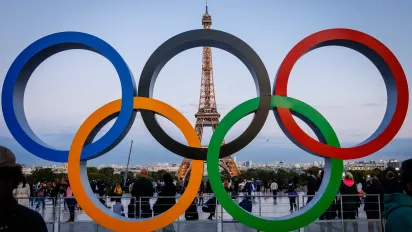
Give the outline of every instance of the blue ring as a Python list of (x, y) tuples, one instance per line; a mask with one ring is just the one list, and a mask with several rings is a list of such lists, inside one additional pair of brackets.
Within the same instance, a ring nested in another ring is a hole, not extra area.
[[(46, 59), (55, 54), (66, 50), (77, 49), (89, 50), (97, 53), (105, 57), (113, 64), (120, 78), (122, 94), (122, 105), (119, 114), (114, 116), (99, 124), (99, 126), (89, 138), (81, 156), (81, 160), (88, 160), (98, 156), (110, 150), (122, 140), (129, 130), (134, 120), (136, 114), (133, 108), (133, 99), (136, 95), (136, 89), (133, 76), (126, 63), (117, 51), (106, 42), (94, 36), (85, 33), (75, 32), (61, 32), (46, 36), (36, 41), (22, 51), (14, 61), (8, 71), (3, 85), (2, 94), (2, 108), (5, 121), (9, 130), (18, 143), (28, 151), (33, 154), (43, 159), (55, 162), (67, 162), (68, 158), (68, 151), (56, 150), (47, 145), (36, 136), (29, 126), (24, 111), (23, 100), (26, 85), (31, 75), (38, 66)], [(98, 140), (92, 143), (93, 139), (97, 132), (102, 127), (117, 115), (118, 117), (114, 124), (106, 134)]]

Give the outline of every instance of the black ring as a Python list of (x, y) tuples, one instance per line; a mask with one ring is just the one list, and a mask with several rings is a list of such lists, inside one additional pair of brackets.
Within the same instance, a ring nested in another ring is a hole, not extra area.
[[(152, 97), (154, 85), (158, 75), (165, 64), (176, 55), (191, 48), (209, 46), (222, 49), (232, 54), (242, 61), (247, 67), (251, 73), (255, 81), (257, 87), (258, 97), (260, 97), (259, 107), (255, 114), (251, 123), (245, 131), (237, 138), (231, 142), (222, 146), (220, 154), (220, 158), (226, 157), (242, 149), (252, 141), (261, 130), (267, 118), (270, 108), (271, 90), (269, 77), (266, 69), (263, 63), (257, 54), (250, 46), (240, 39), (228, 33), (216, 30), (208, 30), (200, 29), (185, 32), (177, 35), (171, 38), (158, 47), (150, 57), (144, 67), (140, 79), (138, 87), (138, 96), (143, 97)], [(171, 138), (160, 126), (155, 117), (155, 113), (151, 111), (141, 110), (142, 119), (152, 136), (163, 146), (170, 151), (183, 157), (196, 160), (206, 160), (207, 152), (207, 148), (195, 148), (184, 145)]]

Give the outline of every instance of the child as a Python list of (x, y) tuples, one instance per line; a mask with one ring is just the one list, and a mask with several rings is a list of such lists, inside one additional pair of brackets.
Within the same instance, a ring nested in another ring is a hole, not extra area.
[(122, 204), (121, 205), (121, 200), (122, 199), (118, 198), (114, 201), (116, 201), (115, 205), (113, 207), (113, 212), (121, 216), (125, 216), (124, 212), (124, 208)]

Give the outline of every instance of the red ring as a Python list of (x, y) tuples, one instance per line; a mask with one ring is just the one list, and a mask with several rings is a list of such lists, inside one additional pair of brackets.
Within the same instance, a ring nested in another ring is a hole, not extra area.
[(325, 42), (336, 40), (343, 40), (356, 42), (366, 46), (380, 55), (387, 64), (392, 73), (397, 90), (397, 97), (396, 108), (392, 118), (384, 131), (380, 134), (370, 141), (351, 148), (337, 148), (322, 143), (314, 139), (308, 135), (301, 129), (293, 118), (289, 109), (277, 108), (278, 122), (282, 124), (291, 137), (296, 140), (297, 144), (320, 156), (345, 160), (361, 158), (374, 153), (385, 146), (395, 137), (402, 125), (407, 113), (409, 97), (408, 86), (406, 77), (401, 65), (393, 53), (381, 42), (369, 35), (355, 30), (347, 29), (329, 29), (312, 34), (301, 41), (289, 52), (279, 68), (275, 82), (274, 95), (287, 96), (287, 86), (290, 74), (293, 67), (299, 58), (318, 45)]

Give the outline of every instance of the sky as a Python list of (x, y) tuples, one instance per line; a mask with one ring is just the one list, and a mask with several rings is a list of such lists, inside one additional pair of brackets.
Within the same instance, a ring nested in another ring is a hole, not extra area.
[[(137, 87), (143, 66), (154, 50), (169, 38), (185, 31), (202, 28), (201, 19), (205, 9), (205, 1), (182, 0), (178, 1), (124, 1), (117, 3), (106, 1), (44, 1), (40, 2), (28, 1), (0, 1), (0, 83), (4, 83), (4, 78), (10, 66), (19, 53), (36, 40), (53, 33), (65, 31), (76, 31), (88, 33), (103, 39), (118, 51), (127, 63), (134, 76)], [(369, 34), (382, 42), (395, 54), (402, 66), (410, 84), (412, 75), (411, 54), (412, 28), (408, 25), (412, 18), (410, 11), (412, 3), (407, 1), (397, 3), (368, 1), (347, 1), (343, 2), (291, 3), (267, 0), (261, 1), (209, 0), (209, 12), (212, 16), (212, 28), (230, 33), (248, 43), (257, 53), (265, 65), (272, 85), (278, 68), (286, 55), (298, 42), (313, 33), (329, 28), (350, 28)], [(386, 92), (384, 82), (377, 69), (366, 57), (350, 49), (339, 47), (326, 47), (309, 52), (298, 61), (291, 73), (288, 89), (289, 96), (303, 101), (317, 109), (330, 123), (336, 132), (343, 147), (355, 146), (370, 136), (380, 124), (386, 108)], [(88, 51), (72, 50), (59, 53), (46, 60), (35, 70), (27, 85), (24, 101), (26, 116), (30, 126), (40, 139), (54, 148), (65, 150), (69, 149), (75, 133), (86, 118), (102, 105), (121, 97), (120, 83), (114, 68), (104, 57)], [(194, 126), (200, 91), (202, 48), (194, 48), (179, 54), (170, 60), (161, 71), (156, 83), (153, 97), (178, 109)], [(212, 49), (216, 97), (219, 112), (222, 118), (238, 104), (257, 96), (254, 82), (249, 72), (240, 60), (225, 51)], [(290, 162), (310, 162), (322, 159), (305, 152), (290, 142), (280, 129), (271, 112), (265, 125), (255, 139), (242, 150), (234, 155), (238, 161), (251, 160), (260, 163), (277, 161)], [(131, 130), (122, 142), (108, 153), (88, 162), (89, 165), (110, 164), (126, 165), (130, 141), (135, 140), (130, 161), (132, 165), (165, 162), (180, 163), (182, 158), (161, 146), (150, 134), (138, 115)], [(405, 122), (396, 137), (383, 149), (363, 159), (404, 159), (412, 157), (412, 114), (408, 112)], [(12, 137), (2, 117), (0, 117), (0, 144), (13, 150), (19, 163), (30, 165), (49, 165), (54, 163), (40, 159), (24, 150)], [(158, 116), (162, 128), (179, 142), (185, 143), (182, 133), (170, 122)], [(250, 123), (252, 114), (237, 123), (225, 138), (226, 142), (235, 139)], [(201, 144), (207, 145), (213, 132), (207, 127)], [(103, 135), (110, 127), (109, 123), (97, 136)], [(314, 136), (307, 126), (299, 122), (303, 129)]]

